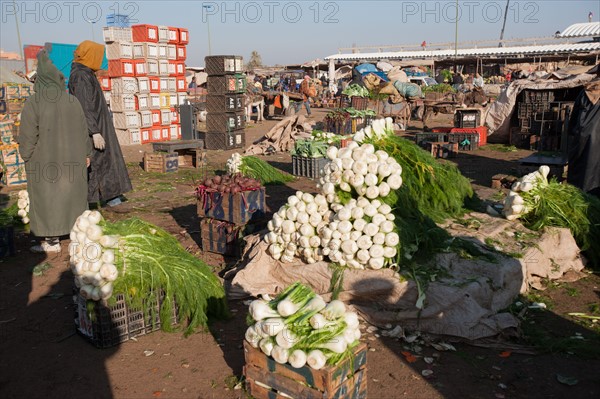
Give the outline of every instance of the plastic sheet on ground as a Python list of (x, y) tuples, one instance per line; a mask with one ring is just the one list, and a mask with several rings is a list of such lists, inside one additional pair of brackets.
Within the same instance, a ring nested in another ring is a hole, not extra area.
[[(478, 259), (464, 259), (453, 253), (437, 254), (434, 260), (446, 273), (447, 277), (439, 276), (425, 288), (426, 297), (423, 309), (416, 308), (419, 291), (414, 281), (404, 279), (392, 269), (372, 270), (345, 270), (343, 278), (343, 286), (339, 298), (356, 309), (371, 324), (381, 326), (398, 324), (406, 329), (471, 340), (494, 336), (518, 326), (518, 321), (513, 315), (500, 311), (510, 305), (519, 293), (527, 291), (530, 283), (535, 284), (542, 278), (556, 279), (569, 272), (583, 269), (578, 249), (569, 231), (564, 229), (549, 229), (522, 258), (518, 259), (498, 254), (498, 262), (492, 263)], [(229, 297), (235, 299), (264, 294), (275, 295), (292, 283), (298, 281), (305, 283), (328, 300), (332, 270), (325, 261), (307, 265), (298, 259), (295, 263), (282, 263), (273, 259), (266, 251), (268, 246), (259, 234), (246, 237), (247, 245), (238, 270), (233, 270), (225, 278), (232, 279)], [(493, 237), (510, 230), (515, 223), (494, 217), (495, 223), (487, 223), (481, 232), (470, 237), (476, 241), (479, 234)]]
[(275, 152), (289, 152), (293, 147), (296, 139), (301, 138), (309, 138), (312, 131), (312, 125), (306, 121), (305, 117), (301, 115), (296, 115), (287, 117), (275, 125), (268, 133), (245, 150), (244, 155), (257, 155)]

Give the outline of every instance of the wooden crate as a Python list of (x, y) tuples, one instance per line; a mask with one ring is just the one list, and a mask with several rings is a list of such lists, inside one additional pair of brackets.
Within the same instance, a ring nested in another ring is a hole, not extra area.
[(178, 169), (178, 153), (152, 153), (144, 152), (144, 170), (147, 172), (155, 172), (159, 173), (176, 172)]
[[(229, 256), (239, 256), (239, 234), (243, 226), (237, 226), (231, 223), (209, 218), (202, 218), (200, 221), (200, 232), (202, 243), (202, 251), (217, 253)], [(233, 230), (228, 233), (226, 229), (229, 227)]]
[(27, 184), (27, 180), (24, 163), (20, 165), (6, 166), (2, 172), (1, 168), (2, 174), (1, 183), (6, 186), (16, 186), (23, 185)]
[(458, 149), (459, 143), (435, 142), (427, 142), (428, 149), (433, 157), (438, 158), (450, 158), (455, 157), (458, 153)]
[(261, 187), (260, 189), (252, 191), (247, 191), (235, 194), (231, 193), (205, 192), (198, 197), (198, 205), (197, 209), (199, 217), (207, 217), (229, 222), (238, 225), (242, 225), (254, 220), (258, 220), (264, 217), (266, 208), (265, 197), (265, 188)]
[(338, 398), (343, 399), (363, 399), (367, 397), (367, 346), (363, 343), (359, 344), (354, 350), (354, 359), (346, 360), (336, 367), (326, 367), (320, 370), (314, 370), (307, 366), (297, 369), (288, 364), (280, 364), (253, 347), (244, 341), (244, 348), (246, 364), (244, 368), (244, 375), (246, 379), (246, 387), (250, 395), (257, 399), (285, 398), (322, 399)]

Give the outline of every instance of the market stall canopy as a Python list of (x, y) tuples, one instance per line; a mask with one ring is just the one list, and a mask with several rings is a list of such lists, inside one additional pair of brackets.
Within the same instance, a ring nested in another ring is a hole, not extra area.
[(556, 35), (557, 38), (569, 38), (592, 37), (596, 37), (600, 36), (600, 22), (589, 22), (587, 23), (579, 23), (571, 25), (562, 32)]
[(324, 66), (328, 64), (323, 60), (319, 58), (316, 59), (302, 64), (302, 67), (310, 67), (315, 68), (319, 66)]
[(508, 142), (510, 131), (511, 116), (514, 110), (519, 93), (524, 90), (553, 90), (580, 87), (595, 78), (594, 74), (586, 73), (575, 75), (571, 74), (567, 75), (552, 73), (552, 79), (538, 79), (534, 80), (522, 79), (512, 82), (510, 85), (491, 106), (485, 117), (485, 124), (488, 128), (488, 136), (494, 136), (492, 142)]
[(409, 51), (387, 52), (357, 53), (335, 54), (325, 58), (327, 60), (380, 60), (384, 59), (391, 60), (424, 59), (434, 59), (474, 57), (492, 57), (531, 56), (537, 56), (561, 54), (585, 53), (600, 52), (600, 42), (592, 42), (590, 43), (570, 43), (543, 45), (500, 47), (474, 48), (465, 48), (456, 50), (452, 49)]
[(342, 66), (335, 71), (335, 79), (337, 80), (345, 78), (348, 78), (352, 76), (352, 66)]

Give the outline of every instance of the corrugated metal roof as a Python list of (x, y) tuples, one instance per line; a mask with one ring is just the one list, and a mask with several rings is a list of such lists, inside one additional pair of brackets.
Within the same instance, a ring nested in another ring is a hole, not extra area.
[(555, 36), (561, 38), (589, 37), (600, 36), (600, 22), (589, 22), (587, 23), (580, 23), (574, 24), (565, 29), (562, 33)]
[[(519, 55), (551, 55), (557, 53), (588, 52), (600, 50), (600, 42), (592, 43), (581, 43), (527, 46), (502, 47), (459, 49), (456, 53), (456, 57), (489, 56), (496, 56), (501, 57)], [(346, 60), (405, 59), (417, 58), (421, 59), (426, 58), (450, 58), (455, 56), (455, 49), (447, 49), (445, 50), (438, 50), (387, 52), (362, 53), (335, 54), (325, 58), (328, 60), (332, 59), (337, 60)]]

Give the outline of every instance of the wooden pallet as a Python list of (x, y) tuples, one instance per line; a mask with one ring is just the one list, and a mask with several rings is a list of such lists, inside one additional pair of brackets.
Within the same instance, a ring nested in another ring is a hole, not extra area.
[(349, 359), (334, 367), (326, 367), (320, 370), (314, 370), (307, 366), (297, 369), (288, 364), (280, 364), (265, 355), (259, 350), (244, 342), (244, 347), (246, 362), (244, 369), (247, 390), (251, 396), (257, 399), (285, 398), (320, 399), (363, 399), (367, 397), (367, 346), (363, 343), (359, 344), (354, 350), (354, 359)]

